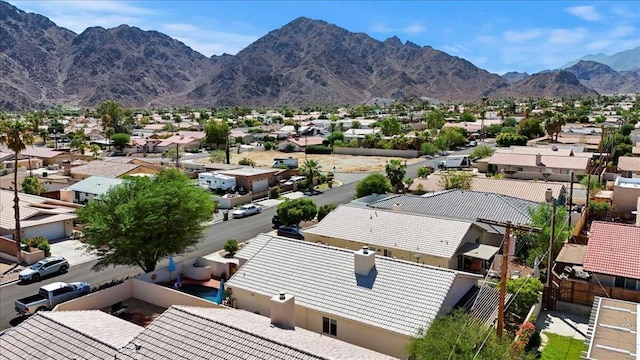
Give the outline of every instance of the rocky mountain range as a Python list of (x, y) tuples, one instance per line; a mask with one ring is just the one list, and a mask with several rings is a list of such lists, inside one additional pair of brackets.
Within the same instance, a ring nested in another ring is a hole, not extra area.
[(564, 69), (571, 67), (581, 61), (591, 61), (600, 63), (608, 66), (615, 71), (635, 71), (640, 70), (640, 46), (636, 47), (636, 48), (619, 52), (611, 55), (607, 55), (602, 53), (594, 54), (588, 54), (577, 60), (571, 61), (563, 66)]
[[(24, 12), (0, 0), (0, 108), (11, 110), (39, 108), (55, 105), (95, 106), (104, 100), (113, 99), (128, 107), (203, 106), (259, 106), (339, 104), (359, 104), (376, 97), (402, 99), (427, 97), (442, 100), (476, 100), (482, 97), (552, 97), (597, 94), (576, 77), (584, 72), (565, 71), (535, 74), (511, 83), (499, 75), (490, 73), (465, 60), (427, 46), (423, 47), (409, 42), (403, 44), (396, 36), (380, 42), (363, 33), (353, 33), (323, 21), (299, 18), (257, 40), (235, 55), (206, 57), (173, 38), (155, 31), (146, 31), (125, 25), (109, 29), (92, 26), (79, 35), (58, 26), (43, 16)], [(608, 75), (611, 80), (608, 88), (615, 87), (617, 77)]]

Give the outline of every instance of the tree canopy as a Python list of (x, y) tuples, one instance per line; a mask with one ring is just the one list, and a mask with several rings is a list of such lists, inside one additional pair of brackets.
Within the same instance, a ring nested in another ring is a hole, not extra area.
[(228, 140), (228, 136), (230, 131), (227, 121), (221, 120), (211, 120), (207, 122), (205, 127), (206, 143), (219, 149), (221, 148), (225, 148)]
[(108, 127), (112, 128), (115, 133), (125, 133), (128, 131), (124, 125), (124, 116), (125, 112), (121, 105), (117, 101), (113, 100), (106, 100), (101, 103), (96, 110), (96, 111), (100, 116), (102, 120), (102, 124), (104, 129)]
[[(452, 359), (461, 360), (483, 359), (488, 360), (512, 360), (511, 345), (511, 339), (506, 338), (500, 342), (492, 328), (488, 328), (472, 318), (462, 310), (454, 310), (449, 314), (440, 316), (435, 319), (426, 331), (420, 331), (417, 337), (412, 338), (407, 347), (408, 357), (418, 360), (448, 360)], [(520, 359), (529, 358), (527, 354), (521, 354)]]
[(302, 221), (309, 221), (315, 218), (318, 212), (318, 209), (316, 205), (312, 200), (305, 198), (297, 198), (299, 199), (288, 200), (278, 205), (277, 210), (277, 214), (281, 223), (287, 225), (297, 225)]
[(504, 132), (499, 134), (496, 138), (496, 145), (503, 147), (508, 147), (514, 145), (525, 146), (528, 140), (527, 137), (522, 135)]
[(47, 191), (47, 189), (40, 183), (36, 177), (34, 177), (28, 176), (30, 177), (25, 177), (21, 185), (22, 189), (22, 191), (28, 194), (36, 195), (40, 195)]
[(391, 185), (395, 190), (396, 194), (404, 187), (403, 180), (405, 178), (407, 165), (402, 163), (400, 159), (391, 159), (385, 166), (385, 171)]
[(381, 174), (375, 173), (370, 175), (369, 175), (357, 183), (355, 196), (358, 198), (373, 194), (384, 194), (392, 191), (391, 185), (386, 177)]
[(125, 146), (129, 144), (131, 138), (128, 134), (124, 133), (116, 133), (111, 136), (111, 140), (113, 145), (117, 149), (121, 151), (123, 150)]
[(206, 223), (212, 217), (214, 206), (207, 191), (192, 184), (188, 177), (174, 169), (166, 169), (152, 177), (129, 177), (120, 185), (113, 187), (98, 200), (90, 201), (86, 207), (78, 209), (77, 214), (85, 235), (85, 244), (89, 251), (98, 255), (98, 261), (92, 269), (99, 270), (109, 266), (138, 266), (146, 272), (155, 270), (157, 262), (171, 255), (182, 254), (201, 240), (206, 229)]
[[(530, 225), (542, 229), (541, 233), (527, 233), (524, 238), (528, 245), (525, 258), (528, 266), (534, 266), (536, 256), (542, 261), (549, 248), (549, 244), (551, 233), (552, 206), (548, 204), (543, 203), (534, 208), (529, 208)], [(556, 215), (554, 249), (554, 253), (557, 254), (564, 241), (569, 237), (570, 231), (567, 224), (567, 212), (565, 206), (558, 206), (556, 210)]]
[(440, 178), (438, 182), (438, 185), (446, 190), (455, 189), (459, 189), (472, 190), (472, 186), (474, 174), (470, 171), (442, 171), (440, 174)]

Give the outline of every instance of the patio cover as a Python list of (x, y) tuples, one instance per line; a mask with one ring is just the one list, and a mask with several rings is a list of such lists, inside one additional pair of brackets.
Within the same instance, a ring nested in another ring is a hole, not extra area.
[(587, 249), (587, 245), (572, 244), (568, 243), (563, 245), (563, 246), (555, 260), (556, 262), (570, 264), (579, 265), (583, 265)]
[(461, 248), (458, 254), (470, 257), (475, 258), (486, 260), (490, 260), (499, 250), (499, 248), (493, 246), (481, 244), (473, 243), (465, 243)]

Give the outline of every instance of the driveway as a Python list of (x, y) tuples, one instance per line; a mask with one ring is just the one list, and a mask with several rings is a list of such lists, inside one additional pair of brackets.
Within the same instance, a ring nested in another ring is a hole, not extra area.
[(543, 333), (547, 332), (580, 340), (585, 340), (588, 329), (589, 320), (587, 317), (556, 311), (549, 311), (543, 310), (540, 313), (536, 321), (536, 330), (541, 333), (542, 340), (542, 344), (545, 345), (547, 340)]

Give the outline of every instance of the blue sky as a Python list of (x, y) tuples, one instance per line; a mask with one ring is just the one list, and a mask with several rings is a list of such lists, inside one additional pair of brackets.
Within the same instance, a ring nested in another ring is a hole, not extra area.
[(404, 42), (410, 41), (422, 46), (429, 46), (466, 59), (478, 66), (491, 72), (501, 74), (508, 71), (525, 71), (531, 73), (560, 67), (566, 63), (590, 53), (602, 52), (608, 55), (640, 46), (640, 0), (620, 1), (406, 1), (313, 1), (309, 0), (273, 1), (170, 1), (79, 1), (35, 0), (9, 1), (11, 4), (23, 10), (44, 15), (59, 25), (78, 33), (91, 26), (113, 27), (123, 24), (159, 31), (177, 39), (206, 56), (236, 53), (259, 38), (301, 16), (329, 22), (353, 32), (363, 32), (380, 41), (396, 35)]

